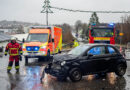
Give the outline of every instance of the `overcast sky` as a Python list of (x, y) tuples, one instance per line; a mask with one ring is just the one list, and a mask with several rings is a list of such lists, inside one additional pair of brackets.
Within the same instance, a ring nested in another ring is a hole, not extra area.
[[(29, 22), (36, 22), (40, 23), (45, 24), (45, 14), (41, 14), (40, 12), (42, 9), (43, 4), (44, 6), (44, 0), (0, 0), (0, 20), (15, 20)], [(52, 6), (65, 8), (72, 9), (89, 10), (98, 10), (109, 11), (107, 10), (116, 11), (114, 10), (121, 11), (130, 11), (130, 0), (50, 0), (51, 3), (49, 4)], [(53, 9), (52, 9), (54, 13), (49, 15), (49, 24), (60, 24), (65, 23), (74, 24), (77, 20), (81, 20), (81, 21), (86, 23), (89, 22), (89, 19), (91, 15), (91, 13), (77, 13), (62, 11), (57, 10)], [(97, 14), (99, 17), (99, 21), (102, 22), (120, 22), (121, 20), (121, 16), (130, 15), (128, 14)]]

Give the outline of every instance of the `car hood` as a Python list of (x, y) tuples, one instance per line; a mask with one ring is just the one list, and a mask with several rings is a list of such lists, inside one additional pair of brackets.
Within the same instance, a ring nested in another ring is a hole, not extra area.
[(59, 62), (72, 60), (77, 58), (77, 56), (66, 54), (62, 54), (64, 55), (55, 55), (53, 58), (53, 62)]

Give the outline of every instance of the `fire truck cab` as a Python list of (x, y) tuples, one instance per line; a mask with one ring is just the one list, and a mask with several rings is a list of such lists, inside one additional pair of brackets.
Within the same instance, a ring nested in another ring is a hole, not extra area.
[(104, 43), (111, 44), (115, 44), (115, 26), (112, 22), (112, 24), (106, 24), (92, 25), (89, 27), (89, 43)]

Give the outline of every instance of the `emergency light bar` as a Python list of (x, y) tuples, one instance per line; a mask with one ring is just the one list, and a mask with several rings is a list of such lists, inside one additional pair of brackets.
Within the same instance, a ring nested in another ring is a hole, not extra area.
[(109, 23), (111, 24), (101, 24), (95, 25), (91, 25), (91, 28), (114, 28), (115, 26), (115, 24), (113, 23)]

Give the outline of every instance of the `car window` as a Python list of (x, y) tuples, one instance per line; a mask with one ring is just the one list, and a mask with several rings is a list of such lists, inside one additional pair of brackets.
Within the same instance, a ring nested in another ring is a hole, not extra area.
[(90, 46), (86, 45), (82, 45), (78, 46), (67, 53), (69, 54), (78, 56), (79, 55), (80, 55), (86, 51)]
[(101, 46), (97, 46), (99, 47), (94, 47), (88, 51), (88, 54), (97, 55), (101, 55), (105, 54), (105, 47)]
[(108, 45), (108, 50), (110, 54), (116, 53), (115, 49), (113, 47), (109, 46)]

